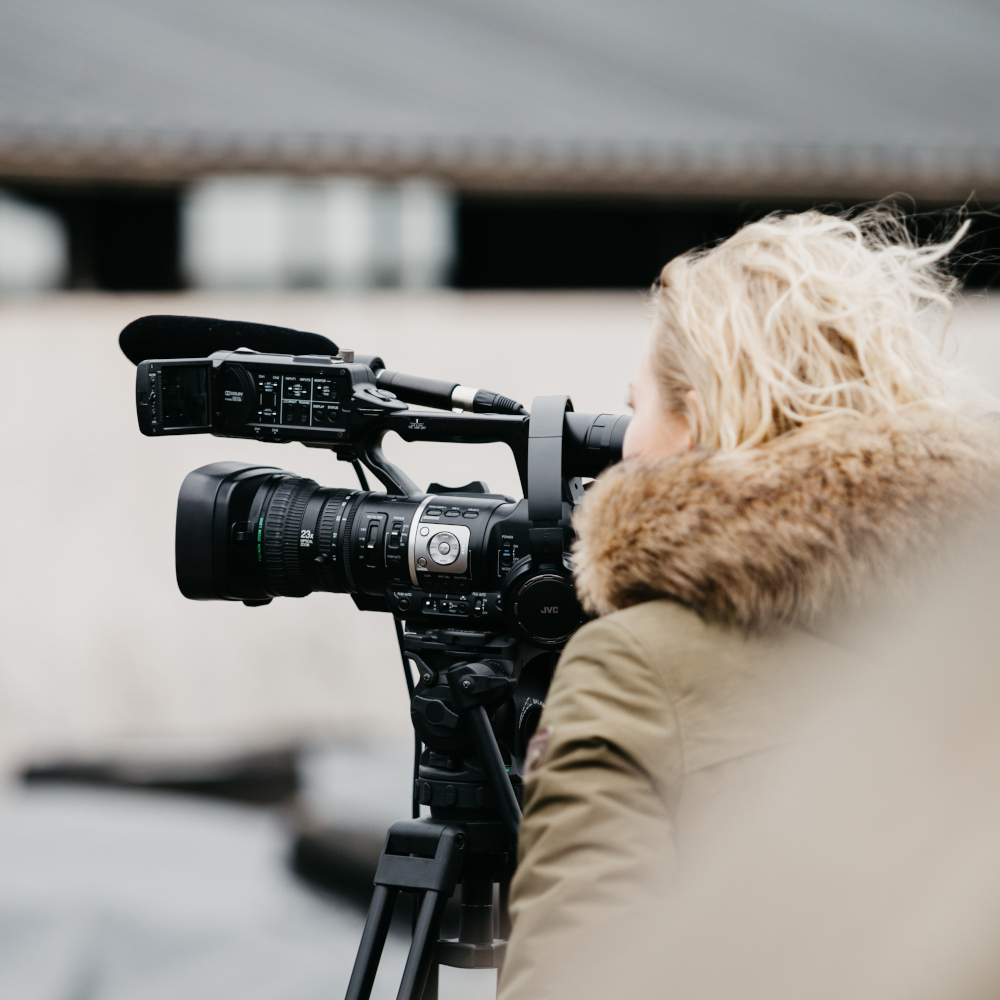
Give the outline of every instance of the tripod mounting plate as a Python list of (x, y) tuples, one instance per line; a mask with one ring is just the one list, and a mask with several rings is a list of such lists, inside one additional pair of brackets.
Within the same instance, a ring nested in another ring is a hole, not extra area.
[(428, 820), (404, 820), (393, 825), (387, 835), (386, 845), (376, 870), (375, 884), (403, 890), (432, 890), (450, 895), (456, 886), (468, 839), (461, 826)]
[[(426, 818), (399, 822), (390, 827), (375, 878), (375, 890), (347, 993), (347, 1000), (369, 1000), (396, 900), (400, 891), (423, 893), (398, 994), (399, 1000), (417, 1000), (423, 996), (432, 968), (442, 963), (464, 968), (496, 968), (505, 955), (507, 941), (493, 937), (492, 888), (496, 877), (505, 873), (509, 879), (511, 841), (504, 824), (494, 821), (444, 822)], [(462, 884), (462, 920), (458, 940), (439, 940), (443, 908), (461, 880)]]
[(491, 942), (481, 944), (466, 942), (455, 939), (438, 940), (435, 956), (439, 965), (468, 969), (488, 969), (501, 967), (506, 956), (507, 940), (495, 939)]

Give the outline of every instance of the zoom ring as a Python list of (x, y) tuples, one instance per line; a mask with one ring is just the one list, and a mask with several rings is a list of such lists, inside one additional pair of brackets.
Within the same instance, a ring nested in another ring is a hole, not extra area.
[(290, 478), (282, 481), (275, 490), (266, 513), (264, 529), (264, 565), (270, 591), (279, 596), (303, 597), (307, 595), (310, 591), (304, 580), (300, 564), (299, 547), (302, 520), (308, 501), (319, 487), (317, 483), (308, 479)]
[(345, 549), (339, 543), (349, 510), (356, 505), (362, 494), (352, 490), (334, 489), (328, 491), (330, 495), (325, 503), (318, 521), (317, 533), (318, 551), (323, 558), (319, 565), (319, 575), (325, 590), (338, 593), (350, 592), (350, 583), (347, 576), (344, 561)]

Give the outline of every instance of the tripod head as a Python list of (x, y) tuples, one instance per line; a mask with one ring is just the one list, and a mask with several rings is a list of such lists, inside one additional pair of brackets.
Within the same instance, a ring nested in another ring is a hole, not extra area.
[(553, 652), (534, 648), (507, 635), (443, 629), (403, 636), (403, 657), (418, 666), (419, 678), (411, 693), (411, 721), (422, 749), (414, 773), (414, 815), (419, 815), (419, 805), (428, 806), (432, 818), (448, 821), (501, 819), (514, 842), (517, 838), (523, 758), (538, 719), (554, 665)]
[[(464, 968), (499, 968), (504, 960), (510, 927), (506, 898), (515, 863), (523, 750), (542, 703), (526, 690), (544, 694), (551, 674), (553, 654), (505, 635), (444, 629), (405, 635), (398, 629), (411, 697), (411, 717), (417, 737), (414, 776), (414, 819), (391, 826), (375, 877), (375, 890), (347, 994), (347, 1000), (369, 1000), (396, 897), (400, 891), (423, 893), (414, 922), (412, 942), (398, 995), (403, 1000), (436, 1000), (438, 964)], [(458, 938), (439, 939), (444, 905), (461, 883), (461, 914)], [(415, 686), (408, 663), (416, 665), (420, 676)], [(430, 817), (419, 818), (421, 804), (430, 807)], [(499, 885), (498, 906), (494, 907), (494, 886)]]

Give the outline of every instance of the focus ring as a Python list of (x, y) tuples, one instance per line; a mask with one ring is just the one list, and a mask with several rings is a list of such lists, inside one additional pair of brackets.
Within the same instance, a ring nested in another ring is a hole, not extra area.
[(304, 580), (299, 559), (299, 544), (302, 518), (309, 500), (319, 485), (310, 479), (290, 478), (282, 481), (275, 490), (268, 508), (265, 520), (263, 544), (264, 564), (270, 591), (279, 596), (304, 596), (310, 592)]

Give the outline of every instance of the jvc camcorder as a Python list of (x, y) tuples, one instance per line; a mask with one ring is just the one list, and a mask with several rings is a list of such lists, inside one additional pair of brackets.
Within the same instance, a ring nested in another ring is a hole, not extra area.
[[(140, 430), (150, 436), (201, 433), (328, 448), (340, 458), (365, 465), (385, 486), (385, 492), (324, 487), (271, 466), (222, 461), (191, 472), (181, 487), (176, 524), (176, 568), (179, 587), (186, 597), (264, 603), (278, 596), (302, 597), (316, 590), (350, 593), (360, 609), (390, 611), (409, 626), (504, 631), (542, 647), (561, 646), (583, 621), (568, 562), (571, 508), (583, 496), (582, 477), (592, 477), (620, 458), (627, 416), (575, 413), (567, 397), (540, 397), (528, 415), (520, 404), (495, 393), (389, 371), (379, 357), (342, 353), (326, 338), (279, 328), (184, 317), (146, 317), (131, 324), (120, 336), (124, 352), (137, 363), (136, 401)], [(385, 458), (380, 443), (390, 430), (407, 441), (505, 442), (513, 452), (526, 500), (493, 494), (479, 481), (454, 489), (433, 484), (424, 492)], [(209, 349), (207, 356), (177, 357), (178, 349)], [(408, 403), (438, 410), (414, 410)]]
[[(583, 497), (583, 482), (620, 458), (627, 416), (576, 414), (567, 396), (537, 397), (529, 415), (519, 403), (489, 391), (388, 371), (380, 358), (344, 352), (324, 337), (280, 327), (156, 315), (132, 322), (119, 337), (123, 352), (137, 365), (136, 401), (140, 428), (148, 436), (202, 433), (328, 448), (355, 466), (362, 489), (328, 488), (272, 466), (219, 462), (189, 473), (180, 490), (176, 528), (176, 572), (181, 591), (189, 598), (267, 603), (276, 596), (302, 597), (316, 590), (350, 593), (360, 609), (393, 612), (415, 731), (412, 818), (392, 825), (374, 878), (375, 890), (347, 994), (348, 1000), (368, 1000), (398, 893), (419, 894), (413, 937), (398, 995), (403, 1000), (437, 997), (437, 967), (499, 968), (509, 932), (508, 891), (516, 855), (525, 753), (541, 713), (559, 649), (585, 619), (574, 592), (569, 556), (572, 507)], [(514, 454), (525, 500), (491, 493), (481, 481), (452, 489), (433, 483), (424, 492), (386, 458), (380, 444), (390, 430), (407, 441), (505, 442)], [(462, 903), (458, 938), (440, 938), (444, 907), (460, 883)], [(385, 493), (368, 490), (365, 467), (383, 483)]]

